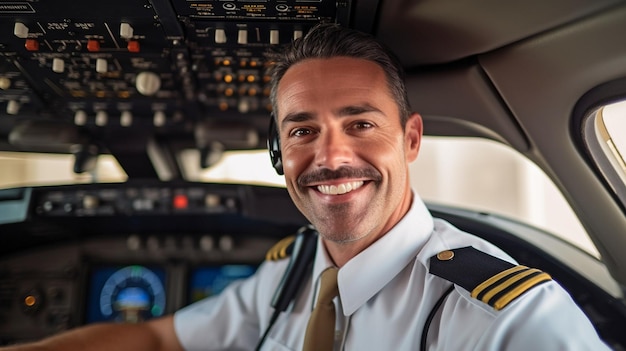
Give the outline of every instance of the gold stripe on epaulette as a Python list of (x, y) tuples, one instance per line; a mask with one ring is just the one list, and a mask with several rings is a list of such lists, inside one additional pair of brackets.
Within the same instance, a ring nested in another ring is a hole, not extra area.
[(539, 275), (533, 277), (520, 285), (508, 293), (503, 296), (494, 303), (494, 309), (499, 310), (503, 308), (516, 298), (521, 295), (528, 290), (542, 282), (548, 281), (552, 279), (550, 275), (542, 271)]
[(480, 300), (492, 306), (497, 310), (501, 309), (528, 290), (541, 283), (552, 279), (549, 275), (539, 270), (520, 265), (501, 272), (488, 279), (472, 290), (471, 296)]
[(500, 284), (494, 286), (486, 293), (484, 295), (481, 299), (483, 302), (487, 303), (497, 294), (508, 288), (512, 287), (515, 283), (530, 275), (541, 271), (534, 269), (527, 269), (522, 271), (518, 272), (514, 275)]
[(481, 293), (485, 290), (489, 288), (503, 278), (511, 274), (513, 274), (521, 270), (529, 269), (527, 266), (519, 265), (506, 270), (499, 273), (488, 279), (484, 282), (480, 284), (475, 288), (471, 291), (471, 297), (476, 298)]
[(266, 260), (273, 261), (282, 259), (288, 256), (286, 251), (289, 246), (295, 240), (295, 236), (292, 235), (284, 238), (279, 241), (271, 248), (270, 248), (266, 254)]

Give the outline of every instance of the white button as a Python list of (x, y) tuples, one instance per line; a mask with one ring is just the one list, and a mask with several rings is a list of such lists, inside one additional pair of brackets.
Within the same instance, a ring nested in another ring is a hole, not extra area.
[(275, 45), (275, 44), (279, 44), (279, 31), (277, 30), (270, 30), (270, 44)]
[(224, 30), (225, 29), (216, 29), (215, 32), (215, 42), (219, 44), (222, 44), (227, 42), (226, 34)]
[(133, 27), (128, 23), (121, 23), (120, 26), (120, 37), (126, 39), (130, 39), (133, 37), (134, 31)]
[(108, 70), (108, 63), (106, 59), (100, 58), (96, 60), (96, 72), (99, 73), (106, 73)]
[(74, 123), (77, 125), (81, 126), (86, 124), (87, 120), (87, 115), (85, 111), (81, 110), (77, 110), (75, 113), (74, 118)]
[(205, 235), (200, 238), (199, 242), (199, 246), (202, 251), (209, 251), (213, 250), (214, 246), (215, 246), (213, 238), (207, 235)]
[(164, 112), (162, 111), (155, 111), (153, 118), (153, 120), (154, 126), (155, 126), (159, 127), (164, 125), (166, 121), (166, 116)]
[(20, 107), (20, 103), (14, 100), (11, 100), (7, 102), (6, 113), (10, 115), (17, 115), (19, 111)]
[(16, 22), (14, 26), (14, 34), (16, 37), (24, 39), (28, 37), (29, 29), (27, 26), (20, 22)]
[(106, 111), (101, 110), (96, 113), (95, 121), (96, 125), (100, 126), (104, 126), (107, 124), (108, 120), (108, 115)]
[(247, 44), (247, 40), (248, 34), (247, 30), (239, 30), (238, 33), (238, 44)]
[(5, 90), (9, 89), (11, 85), (11, 81), (9, 78), (5, 77), (0, 77), (0, 88), (1, 90)]
[(64, 60), (60, 58), (54, 58), (52, 62), (52, 71), (56, 73), (60, 73), (64, 72)]
[(129, 111), (124, 111), (121, 113), (120, 120), (120, 124), (125, 127), (131, 126), (132, 124), (133, 117), (131, 112)]
[(241, 113), (248, 113), (250, 109), (250, 104), (248, 100), (246, 99), (241, 99), (238, 104), (238, 111)]

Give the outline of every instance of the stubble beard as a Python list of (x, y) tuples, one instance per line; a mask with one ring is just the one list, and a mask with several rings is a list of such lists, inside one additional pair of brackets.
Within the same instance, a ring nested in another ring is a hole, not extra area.
[[(356, 218), (352, 207), (353, 205), (349, 203), (340, 204), (328, 205), (324, 210), (325, 214), (321, 215), (315, 215), (310, 219), (320, 234), (323, 239), (339, 244), (351, 243), (360, 239), (367, 234), (359, 232), (363, 229), (358, 227), (362, 220), (357, 215)], [(337, 223), (346, 223), (338, 227)], [(313, 213), (318, 212), (313, 209)]]

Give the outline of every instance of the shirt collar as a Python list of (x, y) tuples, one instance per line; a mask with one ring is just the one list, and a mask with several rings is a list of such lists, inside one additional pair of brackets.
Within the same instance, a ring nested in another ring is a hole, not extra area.
[[(433, 219), (422, 200), (414, 192), (412, 206), (407, 213), (392, 229), (370, 246), (346, 263), (338, 272), (338, 283), (344, 316), (348, 316), (352, 314), (378, 292), (402, 270), (417, 254), (433, 230)], [(318, 249), (313, 270), (313, 276), (316, 281), (323, 270), (334, 265), (328, 255), (320, 238), (318, 241)]]

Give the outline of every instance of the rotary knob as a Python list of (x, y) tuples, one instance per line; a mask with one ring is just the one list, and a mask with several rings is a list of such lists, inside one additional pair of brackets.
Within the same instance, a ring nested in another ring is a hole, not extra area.
[(136, 80), (136, 87), (137, 91), (143, 95), (148, 96), (153, 95), (159, 91), (161, 83), (161, 79), (156, 73), (150, 72), (142, 72), (137, 75)]

